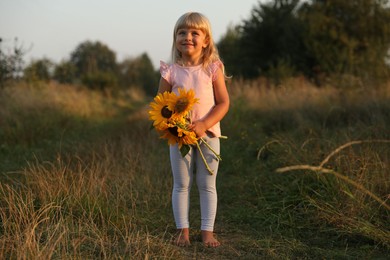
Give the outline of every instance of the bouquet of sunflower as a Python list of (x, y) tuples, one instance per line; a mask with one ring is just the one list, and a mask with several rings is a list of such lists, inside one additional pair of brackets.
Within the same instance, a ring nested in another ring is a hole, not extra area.
[(149, 117), (153, 122), (153, 126), (159, 134), (161, 139), (167, 139), (169, 145), (177, 143), (183, 158), (189, 151), (191, 146), (196, 147), (199, 151), (209, 173), (213, 174), (212, 170), (210, 169), (200, 148), (200, 143), (204, 143), (216, 156), (218, 160), (221, 160), (220, 155), (215, 152), (207, 143), (203, 138), (198, 138), (195, 132), (189, 129), (191, 122), (191, 108), (197, 103), (199, 99), (195, 98), (195, 94), (192, 89), (187, 91), (182, 88), (177, 89), (179, 93), (177, 96), (175, 93), (167, 91), (163, 93), (159, 93), (150, 104)]

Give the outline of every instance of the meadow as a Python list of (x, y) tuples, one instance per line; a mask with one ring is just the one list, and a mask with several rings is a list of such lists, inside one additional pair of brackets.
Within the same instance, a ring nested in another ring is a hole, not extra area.
[(221, 141), (222, 159), (217, 180), (219, 202), (215, 233), (223, 245), (216, 249), (205, 248), (200, 241), (200, 214), (196, 185), (192, 190), (191, 209), (192, 245), (183, 249), (170, 244), (170, 240), (175, 232), (170, 200), (172, 183), (167, 143), (151, 131), (147, 113), (149, 98), (136, 89), (113, 93), (102, 93), (70, 85), (16, 83), (0, 90), (0, 259), (387, 259), (390, 249), (389, 215), (390, 211), (390, 84), (375, 86), (364, 86), (348, 81), (344, 87), (335, 87), (330, 84), (318, 88), (303, 79), (293, 78), (275, 86), (263, 79), (252, 81), (234, 80), (228, 83), (231, 100), (231, 109), (222, 123), (223, 134), (229, 138)]

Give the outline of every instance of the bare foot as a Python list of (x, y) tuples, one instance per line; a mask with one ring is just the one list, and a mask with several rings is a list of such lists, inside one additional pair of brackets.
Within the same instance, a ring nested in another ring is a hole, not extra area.
[(191, 245), (189, 238), (189, 230), (188, 228), (184, 228), (182, 229), (178, 229), (178, 231), (173, 240), (172, 241), (173, 244), (179, 246), (183, 247)]
[(220, 246), (220, 242), (215, 238), (213, 233), (212, 231), (208, 231), (202, 230), (201, 232), (202, 236), (202, 240), (204, 244), (206, 247), (210, 247), (214, 248)]

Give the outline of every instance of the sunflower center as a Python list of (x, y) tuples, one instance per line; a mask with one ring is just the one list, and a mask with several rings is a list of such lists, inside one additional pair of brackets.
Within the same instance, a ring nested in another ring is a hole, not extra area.
[(161, 115), (165, 118), (170, 118), (172, 115), (172, 110), (171, 112), (168, 108), (168, 106), (164, 106), (161, 110)]
[(179, 98), (176, 103), (174, 108), (176, 112), (181, 113), (185, 111), (186, 111), (186, 108), (187, 110), (189, 104), (189, 100), (186, 98)]
[(178, 137), (178, 129), (175, 125), (175, 127), (169, 127), (168, 130), (171, 134), (177, 137)]

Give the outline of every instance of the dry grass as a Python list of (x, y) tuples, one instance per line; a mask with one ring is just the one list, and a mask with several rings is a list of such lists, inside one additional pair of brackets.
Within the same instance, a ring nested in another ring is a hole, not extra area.
[(238, 98), (245, 100), (246, 104), (253, 109), (264, 111), (273, 111), (276, 109), (282, 110), (297, 109), (308, 106), (313, 106), (317, 109), (335, 109), (336, 106), (342, 104), (346, 105), (351, 104), (367, 103), (373, 100), (385, 100), (390, 98), (390, 83), (378, 87), (366, 88), (359, 87), (353, 88), (336, 88), (330, 85), (325, 85), (321, 87), (317, 87), (304, 78), (297, 77), (286, 80), (277, 86), (273, 85), (269, 80), (263, 78), (253, 81), (247, 81), (241, 80), (232, 82), (229, 89), (234, 101)]
[(326, 106), (337, 98), (339, 97), (340, 90), (330, 86), (326, 86), (322, 88), (318, 88), (309, 82), (302, 78), (294, 78), (285, 81), (278, 86), (272, 85), (265, 79), (260, 79), (256, 81), (235, 81), (230, 87), (230, 91), (233, 97), (238, 97), (244, 100), (253, 109), (265, 111), (271, 111), (277, 109), (295, 109), (307, 105), (314, 105), (318, 107)]
[[(313, 216), (312, 223), (316, 223), (323, 232), (329, 228), (336, 228), (340, 236), (344, 235), (368, 238), (388, 247), (390, 239), (390, 231), (386, 223), (390, 213), (389, 198), (390, 183), (388, 178), (390, 161), (389, 147), (390, 137), (389, 132), (390, 84), (370, 89), (343, 89), (327, 86), (316, 88), (301, 79), (292, 79), (277, 86), (267, 85), (265, 81), (255, 82), (236, 82), (231, 87), (234, 103), (241, 103), (239, 117), (230, 114), (231, 123), (235, 126), (231, 131), (239, 130), (239, 134), (232, 137), (240, 140), (244, 145), (237, 145), (236, 149), (246, 157), (255, 156), (257, 164), (244, 159), (240, 160), (234, 159), (239, 166), (234, 168), (238, 171), (247, 164), (254, 171), (260, 167), (261, 171), (276, 170), (287, 173), (281, 176), (282, 180), (277, 177), (273, 178), (271, 184), (277, 187), (276, 194), (287, 192), (285, 199), (303, 195), (304, 199), (299, 199), (299, 213), (307, 212), (304, 218), (308, 221)], [(264, 187), (265, 177), (256, 177), (262, 180), (253, 185), (262, 193), (258, 198), (262, 199), (268, 193)], [(252, 176), (249, 169), (243, 174)], [(305, 225), (304, 222), (296, 222), (297, 226)], [(276, 201), (283, 198), (271, 197)], [(297, 176), (296, 171), (304, 174)], [(312, 206), (317, 211), (311, 211)], [(258, 85), (264, 86), (259, 90)], [(289, 206), (295, 208), (294, 204)]]
[(330, 159), (330, 158), (334, 156), (342, 150), (352, 145), (366, 143), (381, 143), (390, 144), (390, 140), (363, 140), (361, 141), (356, 141), (350, 142), (339, 147), (333, 151), (321, 162), (319, 166), (305, 165), (300, 165), (288, 166), (281, 168), (276, 169), (276, 172), (282, 173), (291, 171), (302, 170), (309, 170), (314, 172), (321, 173), (331, 174), (351, 185), (355, 188), (359, 190), (369, 196), (376, 201), (379, 202), (379, 205), (384, 207), (390, 211), (390, 205), (388, 205), (386, 201), (390, 196), (390, 194), (387, 194), (385, 200), (383, 200), (373, 193), (357, 182), (331, 169), (324, 168), (324, 166)]
[[(264, 82), (233, 82), (230, 87), (233, 102), (229, 115), (223, 122), (225, 133), (230, 139), (222, 141), (224, 158), (219, 174), (219, 195), (220, 201), (216, 232), (223, 245), (215, 251), (203, 248), (195, 230), (192, 247), (183, 249), (172, 246), (169, 241), (174, 233), (170, 196), (171, 182), (169, 161), (166, 146), (150, 128), (142, 92), (135, 90), (110, 96), (70, 86), (52, 84), (39, 86), (17, 85), (0, 91), (0, 154), (9, 164), (2, 169), (0, 189), (0, 259), (205, 259), (262, 259), (383, 257), (389, 246), (387, 239), (390, 233), (386, 225), (389, 186), (388, 175), (388, 143), (373, 143), (373, 140), (388, 140), (385, 131), (390, 123), (385, 113), (390, 95), (390, 85), (366, 93), (359, 90), (348, 92), (328, 86), (318, 89), (301, 79), (290, 79), (277, 88)], [(295, 164), (304, 174), (275, 174), (275, 169)], [(199, 218), (198, 202), (194, 198), (191, 217), (195, 227)], [(316, 171), (325, 171), (330, 176), (311, 175), (314, 166)], [(363, 242), (355, 242), (355, 237), (364, 238)], [(336, 247), (333, 242), (335, 238), (340, 245)], [(368, 140), (358, 144), (355, 140)]]
[(159, 191), (168, 189), (169, 183), (163, 178), (153, 179), (149, 166), (145, 159), (145, 152), (135, 142), (141, 138), (142, 132), (133, 131), (133, 136), (122, 135), (120, 140), (111, 139), (90, 145), (91, 152), (79, 154), (57, 155), (57, 160), (53, 162), (31, 161), (21, 174), (24, 181), (15, 180), (0, 186), (0, 198), (2, 224), (1, 228), (0, 245), (2, 258), (30, 259), (79, 258), (128, 259), (126, 258), (147, 259), (151, 256), (164, 259), (176, 258), (177, 252), (169, 244), (169, 235), (163, 230), (168, 227), (162, 227), (158, 234), (149, 231), (147, 216), (158, 205), (162, 208), (161, 199), (165, 198), (165, 208), (169, 203), (168, 194), (149, 193), (155, 188)]
[[(46, 148), (55, 153), (55, 161), (32, 160), (23, 168), (7, 173), (2, 178), (7, 181), (0, 185), (0, 213), (1, 217), (0, 236), (0, 258), (4, 259), (99, 258), (110, 259), (115, 258), (124, 259), (133, 257), (147, 259), (151, 256), (163, 258), (173, 258), (178, 253), (169, 246), (167, 236), (163, 231), (158, 235), (150, 233), (143, 219), (148, 212), (148, 208), (161, 203), (159, 199), (166, 196), (155, 197), (148, 191), (153, 189), (152, 185), (168, 186), (163, 178), (160, 183), (151, 180), (150, 165), (146, 161), (144, 148), (155, 149), (151, 147), (143, 147), (143, 143), (137, 141), (145, 138), (146, 121), (144, 112), (137, 112), (128, 117), (126, 125), (131, 129), (130, 133), (122, 133), (118, 136), (109, 137), (88, 144), (88, 150), (84, 149), (82, 144), (76, 146), (77, 138), (73, 143), (73, 151), (59, 150), (50, 146)], [(111, 119), (131, 110), (140, 100), (140, 92), (127, 92), (118, 97), (108, 97), (98, 92), (93, 92), (68, 86), (52, 84), (39, 88), (21, 85), (6, 89), (1, 93), (1, 101), (5, 108), (2, 113), (3, 148), (12, 150), (7, 144), (16, 133), (20, 135), (12, 141), (17, 145), (30, 146), (42, 136), (36, 133), (24, 139), (23, 133), (31, 130), (31, 125), (49, 124), (50, 128), (42, 129), (52, 132), (63, 131), (63, 125), (57, 123), (59, 117), (68, 122), (67, 131), (79, 131), (81, 123), (86, 128), (92, 122), (110, 122)], [(87, 124), (79, 118), (84, 118)]]

